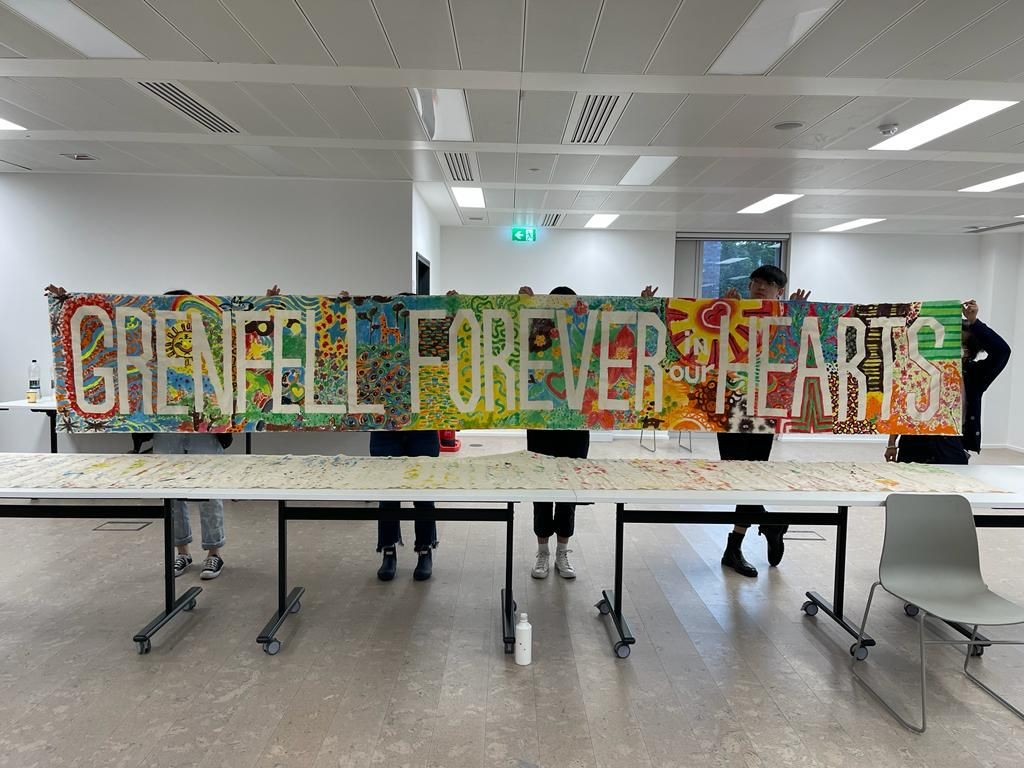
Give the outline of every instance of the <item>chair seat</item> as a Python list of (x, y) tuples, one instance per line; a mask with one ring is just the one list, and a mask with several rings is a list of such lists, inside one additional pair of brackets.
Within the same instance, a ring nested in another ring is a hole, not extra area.
[(998, 626), (1024, 623), (1024, 608), (983, 587), (954, 593), (949, 590), (936, 590), (917, 584), (882, 583), (883, 588), (898, 598), (916, 606), (926, 613), (941, 619), (968, 625)]

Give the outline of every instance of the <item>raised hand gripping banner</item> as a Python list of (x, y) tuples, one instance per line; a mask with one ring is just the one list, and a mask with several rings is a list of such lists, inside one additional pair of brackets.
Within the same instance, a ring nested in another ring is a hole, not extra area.
[(960, 434), (961, 427), (960, 303), (956, 301), (866, 305), (713, 299), (562, 296), (384, 296), (362, 297), (291, 296), (249, 297), (71, 294), (50, 299), (60, 429), (64, 431), (208, 432), (247, 431), (514, 428), (611, 430), (650, 428), (691, 431)]

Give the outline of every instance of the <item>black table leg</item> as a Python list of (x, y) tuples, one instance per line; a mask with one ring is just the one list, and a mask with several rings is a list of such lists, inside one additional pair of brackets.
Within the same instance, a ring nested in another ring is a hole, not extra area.
[[(848, 519), (848, 507), (838, 506), (836, 552), (834, 574), (833, 602), (829, 603), (817, 592), (806, 592), (807, 600), (802, 606), (805, 615), (812, 616), (818, 613), (819, 609), (826, 614), (850, 635), (857, 638), (860, 628), (847, 619), (844, 614), (845, 579)], [(861, 647), (857, 649), (857, 644), (851, 645), (851, 654), (858, 653), (858, 658), (867, 658), (867, 647), (875, 645), (875, 641), (865, 634)]]
[(58, 448), (56, 427), (57, 421), (57, 414), (56, 410), (47, 411), (49, 423), (50, 453), (54, 454), (58, 453)]
[(504, 648), (506, 654), (514, 653), (515, 633), (515, 614), (517, 606), (513, 598), (512, 581), (513, 555), (514, 537), (514, 503), (508, 503), (507, 508), (505, 565), (505, 584), (500, 596), (500, 602)]
[(619, 639), (613, 643), (614, 652), (618, 658), (627, 658), (630, 654), (630, 646), (636, 642), (622, 613), (623, 548), (624, 544), (624, 504), (616, 504), (615, 572), (614, 581), (614, 590), (602, 590), (602, 599), (595, 605), (602, 615), (610, 615), (615, 629)]
[(170, 500), (165, 500), (163, 518), (164, 546), (164, 578), (165, 606), (163, 611), (133, 637), (140, 654), (150, 653), (151, 647), (151, 638), (166, 624), (182, 610), (189, 611), (196, 607), (196, 597), (203, 590), (199, 587), (191, 587), (176, 599), (175, 595), (173, 517)]
[(245, 441), (245, 455), (252, 455), (252, 432), (246, 432), (244, 437)]
[(304, 593), (304, 587), (296, 587), (287, 595), (287, 502), (278, 501), (278, 605), (277, 610), (257, 638), (256, 642), (262, 646), (265, 653), (275, 655), (280, 651), (281, 643), (275, 636), (289, 615), (300, 612), (301, 606), (300, 599)]

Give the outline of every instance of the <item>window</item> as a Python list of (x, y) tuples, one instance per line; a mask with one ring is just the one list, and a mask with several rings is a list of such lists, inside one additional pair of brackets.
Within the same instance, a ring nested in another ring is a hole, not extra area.
[(785, 241), (776, 239), (743, 240), (739, 239), (708, 239), (697, 241), (699, 289), (700, 298), (722, 297), (729, 288), (735, 288), (746, 297), (749, 276), (757, 267), (771, 265), (785, 269)]

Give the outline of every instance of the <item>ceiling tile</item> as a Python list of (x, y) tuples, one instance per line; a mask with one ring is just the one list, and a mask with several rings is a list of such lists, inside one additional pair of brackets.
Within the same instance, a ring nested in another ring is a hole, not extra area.
[(608, 198), (610, 193), (606, 192), (593, 192), (588, 191), (584, 192), (580, 192), (577, 196), (571, 207), (578, 210), (597, 210), (602, 209), (603, 204)]
[(573, 93), (557, 92), (528, 91), (523, 93), (520, 105), (520, 124), (519, 141), (523, 144), (557, 144), (561, 143), (573, 97)]
[(224, 63), (268, 63), (272, 61), (270, 55), (259, 46), (250, 35), (220, 3), (207, 0), (146, 0), (154, 8), (187, 37), (207, 56), (214, 61)]
[(300, 10), (293, 2), (275, 2), (269, 3), (264, 0), (220, 0), (245, 29), (273, 59), (277, 64), (330, 65), (334, 63)]
[(632, 0), (628, 2), (604, 3), (585, 71), (595, 73), (615, 73), (642, 74), (680, 4), (678, 0)]
[(493, 183), (515, 183), (516, 163), (516, 155), (512, 153), (478, 153), (477, 157), (482, 181)]
[(516, 143), (518, 113), (519, 109), (519, 93), (515, 91), (481, 90), (469, 90), (466, 92), (471, 119), (474, 141), (486, 143)]
[(548, 183), (557, 155), (553, 154), (541, 154), (523, 153), (517, 155), (517, 183)]
[(302, 95), (333, 129), (338, 137), (356, 139), (379, 139), (381, 134), (349, 86), (330, 86), (302, 85), (296, 87)]
[(598, 156), (592, 155), (581, 155), (559, 154), (551, 175), (550, 184), (569, 184), (582, 185), (596, 162)]
[(608, 144), (623, 146), (644, 146), (650, 144), (658, 133), (682, 102), (684, 97), (677, 94), (633, 94), (609, 137)]
[(861, 171), (848, 175), (837, 181), (836, 185), (844, 188), (855, 189), (861, 187), (870, 188), (874, 182), (892, 174), (912, 167), (920, 162), (916, 160), (896, 160), (892, 159), (877, 163)]
[(484, 194), (486, 206), (490, 210), (497, 208), (503, 208), (510, 209), (514, 208), (514, 198), (515, 200), (514, 190), (510, 189), (485, 189)]
[(899, 70), (897, 74), (902, 78), (918, 78), (945, 79), (955, 76), (1001, 48), (1015, 42), (1024, 35), (1024, 3), (1012, 0), (994, 11)]
[(681, 75), (701, 75), (705, 74), (760, 0), (687, 0), (680, 8), (665, 37), (662, 41), (648, 70), (648, 74)]
[[(10, 102), (0, 99), (0, 117), (30, 130), (60, 130), (65, 127), (57, 122), (50, 120)], [(4, 93), (3, 80), (0, 80), (0, 95)]]
[(407, 69), (412, 68), (458, 70), (459, 64), (447, 0), (419, 0), (413, 3), (406, 0), (375, 0), (375, 6), (401, 67)]
[(1004, 0), (958, 0), (954, 2), (927, 2), (921, 4), (868, 44), (835, 71), (835, 76), (850, 77), (888, 77), (914, 59), (951, 36), (981, 15), (998, 6)]
[(463, 69), (476, 70), (520, 71), (522, 60), (524, 0), (449, 0), (454, 22), (459, 53)]
[(353, 89), (385, 139), (425, 140), (426, 136), (407, 90), (399, 88), (370, 88), (360, 87)]
[(286, 84), (260, 83), (239, 83), (239, 86), (271, 113), (294, 135), (308, 137), (335, 137), (334, 131), (294, 86)]
[(0, 98), (63, 125), (72, 130), (102, 130), (106, 129), (145, 130), (143, 126), (127, 118), (123, 120), (87, 93), (74, 85), (73, 81), (62, 78), (29, 77), (25, 78), (0, 78)]
[(84, 58), (81, 53), (43, 31), (6, 7), (0, 6), (0, 43), (15, 51), (23, 57), (37, 59), (75, 59)]
[[(810, 96), (802, 96), (794, 103), (776, 115), (767, 123), (742, 142), (743, 146), (774, 148), (782, 146), (808, 127), (812, 127), (851, 101), (850, 97)], [(791, 121), (802, 122), (806, 128), (786, 131), (781, 131), (774, 128), (774, 124)]]
[(782, 111), (793, 104), (795, 98), (791, 96), (744, 96), (731, 110), (700, 139), (697, 145), (726, 147), (740, 145), (756, 131), (767, 123), (773, 122), (773, 118)]
[(859, 0), (840, 4), (787, 53), (771, 71), (771, 75), (808, 76), (825, 76), (834, 70), (866, 44), (918, 4), (921, 0)]
[(75, 3), (114, 34), (151, 60), (166, 61), (204, 61), (208, 58), (148, 4), (140, 0), (75, 0)]
[(316, 178), (330, 178), (335, 176), (334, 168), (314, 149), (303, 147), (289, 147), (279, 146), (272, 149), (296, 168), (301, 176)]
[(954, 79), (976, 80), (1005, 82), (1019, 79), (1024, 71), (1024, 38), (992, 54), (954, 76)]
[(543, 204), (544, 209), (554, 211), (563, 210), (571, 208), (579, 193), (576, 191), (569, 191), (553, 190), (546, 193)]
[(444, 181), (444, 177), (434, 152), (417, 150), (413, 151), (397, 150), (395, 154), (403, 164), (411, 178), (416, 181)]
[(357, 153), (350, 149), (331, 147), (319, 147), (317, 152), (333, 169), (337, 178), (356, 179), (372, 179), (376, 177), (362, 160)]
[(815, 125), (810, 127), (791, 139), (785, 146), (789, 148), (810, 149), (825, 149), (849, 134), (862, 128), (867, 125), (878, 125), (887, 114), (907, 103), (907, 99), (901, 99), (870, 97), (860, 97), (850, 102)]
[(529, 5), (525, 45), (524, 66), (525, 71), (556, 72), (581, 72), (584, 65), (602, 0), (546, 0), (542, 3), (535, 2)]
[(652, 143), (659, 146), (693, 146), (743, 97), (729, 94), (690, 94), (682, 104), (678, 110), (654, 139)]
[(410, 180), (410, 174), (393, 151), (379, 150), (354, 150), (374, 174), (376, 178), (390, 180)]
[(383, 30), (371, 3), (366, 0), (296, 0), (337, 63), (343, 66), (368, 66), (394, 68), (396, 63)]
[(584, 182), (589, 185), (614, 185), (619, 183), (623, 176), (635, 162), (638, 157), (632, 156), (603, 155), (599, 157), (594, 167)]
[(543, 210), (545, 194), (545, 190), (526, 190), (517, 188), (515, 191), (515, 205), (516, 209), (520, 209)]
[(894, 123), (905, 129), (917, 124), (957, 105), (961, 100), (914, 99), (888, 110), (869, 121), (864, 125), (829, 144), (829, 149), (866, 149), (887, 138), (878, 131), (879, 124)]
[(209, 172), (209, 161), (203, 159), (184, 146), (147, 143), (143, 142), (118, 142), (111, 144), (114, 148), (133, 156), (141, 160), (152, 167), (157, 173), (192, 174)]
[(620, 211), (628, 209), (637, 202), (643, 193), (637, 192), (611, 192), (601, 204), (600, 209), (606, 211)]
[(271, 175), (267, 168), (232, 146), (210, 145), (195, 146), (194, 150), (201, 155), (209, 158), (226, 169), (226, 172), (241, 176), (262, 176)]
[(147, 92), (123, 80), (95, 78), (82, 78), (71, 81), (81, 90), (108, 104), (114, 113), (150, 130), (176, 132), (206, 132), (198, 124), (163, 102), (153, 97)]
[(256, 100), (235, 83), (189, 81), (181, 84), (197, 98), (237, 127), (251, 135), (264, 136), (289, 135), (287, 128)]

